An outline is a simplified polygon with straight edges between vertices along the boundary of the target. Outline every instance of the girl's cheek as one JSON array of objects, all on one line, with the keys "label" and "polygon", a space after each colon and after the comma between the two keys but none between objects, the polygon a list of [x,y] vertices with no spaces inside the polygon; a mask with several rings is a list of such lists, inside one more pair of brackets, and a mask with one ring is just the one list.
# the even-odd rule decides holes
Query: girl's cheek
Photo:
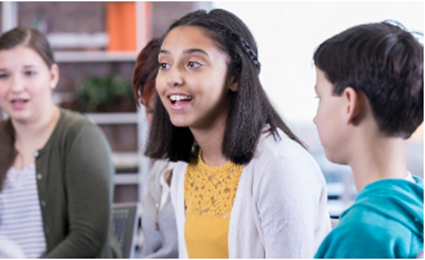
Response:
[{"label": "girl's cheek", "polygon": [[156,89],[163,88],[163,85],[166,84],[166,79],[165,75],[162,75],[164,74],[160,72],[157,74],[156,81]]}]

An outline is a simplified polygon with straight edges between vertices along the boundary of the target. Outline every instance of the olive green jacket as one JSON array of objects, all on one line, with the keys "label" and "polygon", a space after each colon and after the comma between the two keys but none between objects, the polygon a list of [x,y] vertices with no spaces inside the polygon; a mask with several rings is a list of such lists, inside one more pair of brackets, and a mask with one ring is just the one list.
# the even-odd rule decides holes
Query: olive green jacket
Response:
[{"label": "olive green jacket", "polygon": [[111,153],[110,148],[105,137],[99,128],[81,115],[61,108],[61,116],[50,138],[44,148],[35,152],[36,162],[36,174],[39,197],[47,247],[46,257],[56,258],[121,257],[121,251],[113,229],[111,210],[113,193],[113,184],[114,168],[111,162]]}]

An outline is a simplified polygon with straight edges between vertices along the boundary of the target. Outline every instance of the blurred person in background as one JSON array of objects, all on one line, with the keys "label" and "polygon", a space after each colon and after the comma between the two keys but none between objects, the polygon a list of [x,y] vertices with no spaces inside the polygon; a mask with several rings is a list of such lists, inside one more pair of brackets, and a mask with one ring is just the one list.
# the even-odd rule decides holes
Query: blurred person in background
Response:
[{"label": "blurred person in background", "polygon": [[[142,220],[143,244],[141,253],[141,257],[146,258],[178,258],[177,231],[174,209],[170,197],[170,187],[174,164],[165,160],[154,160],[148,175],[148,191],[142,203]],[[155,81],[158,70],[158,54],[161,44],[160,39],[152,39],[140,53],[136,62],[133,75],[133,87],[136,100],[138,105],[142,104],[145,106],[146,118],[151,125],[153,114],[156,94]]]},{"label": "blurred person in background", "polygon": [[0,105],[9,118],[0,123],[0,198],[1,210],[0,235],[14,242],[22,248],[27,258],[47,257],[58,258],[120,257],[121,253],[118,242],[113,232],[111,208],[112,204],[114,167],[111,162],[111,151],[106,139],[100,129],[82,115],[57,107],[52,101],[52,92],[59,80],[59,69],[54,59],[53,52],[46,38],[38,30],[18,27],[1,35],[0,40]]}]

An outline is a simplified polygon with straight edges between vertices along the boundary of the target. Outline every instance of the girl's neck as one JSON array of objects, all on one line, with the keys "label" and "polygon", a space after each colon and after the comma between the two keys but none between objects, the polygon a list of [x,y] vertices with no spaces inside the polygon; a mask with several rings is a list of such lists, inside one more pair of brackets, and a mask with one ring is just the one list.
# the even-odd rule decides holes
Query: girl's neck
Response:
[{"label": "girl's neck", "polygon": [[212,166],[221,166],[227,163],[229,161],[224,156],[222,152],[222,144],[224,135],[225,123],[221,124],[215,124],[214,128],[204,129],[191,129],[193,135],[197,143],[200,147],[202,151],[202,158],[205,163]]},{"label": "girl's neck", "polygon": [[12,123],[16,133],[17,138],[24,139],[28,139],[37,136],[46,132],[50,128],[55,125],[60,114],[59,108],[52,104],[50,108],[46,108],[46,111],[35,120],[28,122],[23,122],[12,119]]},{"label": "girl's neck", "polygon": [[374,141],[364,142],[366,145],[357,149],[354,156],[350,160],[349,164],[352,168],[357,190],[361,191],[364,187],[373,182],[384,179],[395,178],[401,179],[405,178],[408,173],[406,165],[406,141],[400,138],[378,137]]},{"label": "girl's neck", "polygon": [[19,168],[24,168],[30,163],[34,161],[33,153],[38,150],[44,147],[52,133],[60,117],[60,109],[52,104],[50,108],[46,110],[46,112],[37,119],[32,122],[20,122],[12,119],[12,123],[16,134],[15,147],[18,152],[18,156],[14,164],[14,167]]}]

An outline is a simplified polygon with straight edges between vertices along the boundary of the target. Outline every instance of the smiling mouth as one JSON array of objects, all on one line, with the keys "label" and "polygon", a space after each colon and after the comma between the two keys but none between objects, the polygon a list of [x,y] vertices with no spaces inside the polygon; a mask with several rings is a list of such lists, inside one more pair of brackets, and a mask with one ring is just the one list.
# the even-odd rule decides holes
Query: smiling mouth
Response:
[{"label": "smiling mouth", "polygon": [[185,95],[171,95],[168,97],[172,104],[173,105],[175,105],[182,102],[184,103],[189,102],[193,99],[191,96]]},{"label": "smiling mouth", "polygon": [[15,104],[23,104],[28,102],[28,99],[15,99],[10,101],[12,102],[10,103]]}]

